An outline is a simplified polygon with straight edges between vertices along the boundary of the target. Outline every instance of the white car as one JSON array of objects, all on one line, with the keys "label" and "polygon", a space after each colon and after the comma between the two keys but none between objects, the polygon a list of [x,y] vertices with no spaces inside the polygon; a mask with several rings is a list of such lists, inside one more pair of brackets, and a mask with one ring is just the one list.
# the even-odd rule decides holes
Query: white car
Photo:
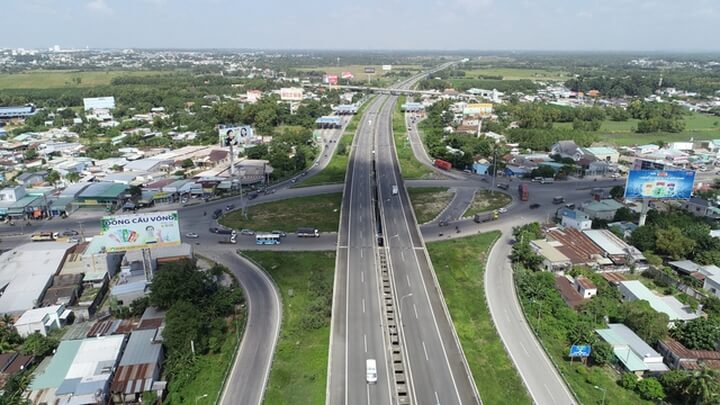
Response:
[{"label": "white car", "polygon": [[502,214],[502,213],[506,213],[507,212],[507,208],[503,207],[502,207],[498,209],[498,212]]},{"label": "white car", "polygon": [[191,232],[192,233],[188,233],[185,235],[188,239],[189,238],[195,239],[200,237],[199,236],[197,233]]}]

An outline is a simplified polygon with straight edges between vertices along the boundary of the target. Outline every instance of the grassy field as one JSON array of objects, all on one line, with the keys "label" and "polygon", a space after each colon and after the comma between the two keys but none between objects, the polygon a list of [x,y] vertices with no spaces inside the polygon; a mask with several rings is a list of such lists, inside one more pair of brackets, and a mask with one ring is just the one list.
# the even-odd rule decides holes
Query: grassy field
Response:
[{"label": "grassy field", "polygon": [[[626,121],[611,121],[607,120],[603,121],[598,133],[602,141],[621,146],[639,145],[649,143],[654,143],[661,141],[668,143],[670,142],[689,141],[690,139],[699,140],[715,139],[720,138],[720,117],[713,116],[699,113],[693,113],[685,117],[686,127],[684,131],[677,133],[667,133],[663,132],[644,134],[639,134],[633,132],[637,126],[638,120],[634,119],[630,119]],[[572,128],[572,123],[557,123],[553,126],[560,128]]]},{"label": "grassy field", "polygon": [[[327,66],[307,67],[299,68],[300,71],[321,71],[331,75],[338,75],[339,78],[342,72],[351,72],[354,76],[353,81],[366,81],[368,76],[364,71],[365,67],[375,67],[375,74],[371,76],[373,81],[383,76],[388,72],[382,70],[382,65],[342,65],[340,66]],[[423,68],[419,65],[393,65],[391,70],[409,70],[414,72],[418,72]]]},{"label": "grassy field", "polygon": [[492,193],[486,190],[481,190],[476,192],[473,201],[465,212],[463,216],[472,216],[478,213],[490,211],[506,206],[511,203],[512,199],[510,196],[502,192],[496,191]]},{"label": "grassy field", "polygon": [[547,81],[566,81],[572,76],[566,72],[558,70],[538,69],[508,68],[478,68],[480,69],[465,70],[466,76],[464,77],[474,79],[476,78],[489,76],[490,77],[496,77],[501,76],[503,80],[524,80]]},{"label": "grassy field", "polygon": [[[335,252],[247,252],[245,254],[263,267],[269,274],[277,285],[282,295],[283,315],[281,330],[264,400],[265,404],[324,404],[325,400],[330,324],[329,314],[331,310],[332,290],[335,260]],[[308,327],[308,314],[318,312],[318,304],[328,314],[324,322]],[[322,305],[318,303],[317,287],[323,288]]]},{"label": "grassy field", "polygon": [[341,144],[345,146],[345,154],[339,154],[337,150],[323,171],[293,187],[298,188],[331,183],[341,183],[345,180],[345,176],[350,155],[352,142],[360,120],[365,110],[374,97],[369,98],[371,99],[366,100],[348,124],[343,134],[338,141],[338,148]]},{"label": "grassy field", "polygon": [[490,248],[499,236],[499,232],[489,232],[465,238],[446,241],[429,243],[427,247],[455,327],[477,386],[484,404],[531,404],[530,400],[519,376],[516,372],[497,333],[486,305],[484,281],[485,262]]},{"label": "grassy field", "polygon": [[417,160],[414,155],[408,139],[407,128],[405,123],[404,114],[401,110],[401,106],[405,101],[405,97],[403,96],[398,98],[392,119],[393,133],[397,151],[398,159],[400,165],[401,173],[404,179],[418,179],[426,177],[433,173],[432,171]]},{"label": "grassy field", "polygon": [[161,71],[34,71],[23,73],[8,73],[0,74],[0,89],[30,89],[63,88],[69,87],[78,88],[87,88],[102,85],[108,85],[113,78],[121,76],[148,76],[166,73]]},{"label": "grassy field", "polygon": [[257,231],[285,230],[287,232],[293,232],[300,227],[313,227],[322,232],[337,232],[339,224],[339,212],[342,195],[338,193],[295,198],[256,205],[248,208],[248,221],[242,215],[241,210],[234,211],[222,217],[219,222],[225,226],[237,229],[247,228]]},{"label": "grassy field", "polygon": [[[235,335],[236,325],[234,324],[228,328],[228,333],[219,353],[212,353],[205,355],[196,357],[196,363],[197,375],[191,383],[178,387],[171,387],[172,394],[169,395],[166,402],[170,404],[179,404],[186,403],[195,399],[196,397],[207,394],[206,398],[198,402],[200,404],[211,404],[219,397],[225,377],[225,373],[229,365],[233,360],[237,342]],[[242,319],[238,322],[244,322]]]},{"label": "grassy field", "polygon": [[451,192],[446,188],[441,188],[437,187],[433,188],[409,188],[408,191],[410,198],[418,223],[422,224],[433,220],[448,204],[452,199],[455,194]]}]

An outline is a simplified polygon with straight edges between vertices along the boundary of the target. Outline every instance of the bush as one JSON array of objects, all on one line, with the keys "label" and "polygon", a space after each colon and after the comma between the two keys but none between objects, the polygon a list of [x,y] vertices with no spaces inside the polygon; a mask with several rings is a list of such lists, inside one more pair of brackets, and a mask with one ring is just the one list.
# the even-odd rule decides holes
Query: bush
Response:
[{"label": "bush", "polygon": [[637,376],[631,373],[624,373],[621,377],[618,383],[621,387],[622,387],[629,390],[635,390],[638,384],[638,381]]},{"label": "bush", "polygon": [[590,358],[594,364],[599,366],[611,363],[614,358],[614,354],[611,346],[607,342],[603,341],[599,341],[592,346]]},{"label": "bush", "polygon": [[637,383],[636,389],[637,391],[643,399],[656,401],[665,398],[665,393],[663,387],[657,379],[653,378],[646,378]]}]

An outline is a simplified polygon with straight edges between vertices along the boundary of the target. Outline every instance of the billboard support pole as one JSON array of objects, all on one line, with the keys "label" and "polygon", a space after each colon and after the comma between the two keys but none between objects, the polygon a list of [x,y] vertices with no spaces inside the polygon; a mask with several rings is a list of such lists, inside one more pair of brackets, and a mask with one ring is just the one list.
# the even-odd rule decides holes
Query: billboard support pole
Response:
[{"label": "billboard support pole", "polygon": [[642,201],[641,211],[638,225],[640,226],[644,226],[646,221],[648,209],[649,209],[649,200],[644,198]]}]

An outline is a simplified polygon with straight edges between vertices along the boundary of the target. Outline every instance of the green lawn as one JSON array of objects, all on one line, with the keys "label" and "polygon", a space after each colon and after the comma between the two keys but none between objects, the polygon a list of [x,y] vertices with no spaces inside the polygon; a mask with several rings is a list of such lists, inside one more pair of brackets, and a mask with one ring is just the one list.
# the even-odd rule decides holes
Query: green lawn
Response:
[{"label": "green lawn", "polygon": [[489,232],[469,237],[446,241],[429,243],[427,247],[444,296],[474,379],[484,404],[530,404],[531,401],[497,333],[486,305],[484,281],[485,262],[490,248],[499,236],[499,232]]},{"label": "green lawn", "polygon": [[[634,119],[630,119],[626,121],[611,121],[607,120],[603,121],[598,133],[602,141],[608,142],[620,146],[639,145],[649,143],[654,143],[661,141],[668,143],[672,142],[689,141],[691,138],[695,140],[701,140],[716,139],[720,138],[720,117],[698,113],[693,113],[684,117],[686,124],[686,129],[678,133],[667,133],[663,132],[644,134],[640,134],[633,132],[637,126],[638,120]],[[554,126],[560,128],[572,128],[572,123],[555,123]]]},{"label": "green lawn", "polygon": [[242,215],[241,210],[237,210],[222,217],[219,222],[225,226],[237,229],[247,228],[257,231],[285,230],[287,232],[292,232],[301,227],[313,227],[322,232],[337,232],[339,224],[339,211],[342,197],[342,193],[327,194],[289,199],[261,204],[247,208],[248,221]]},{"label": "green lawn", "polygon": [[450,192],[447,188],[431,187],[426,188],[409,188],[408,191],[410,198],[418,223],[422,224],[433,220],[448,204],[452,200],[454,193]]},{"label": "green lawn", "polygon": [[572,76],[566,72],[560,70],[513,68],[477,68],[479,69],[465,70],[466,76],[464,77],[474,79],[483,76],[488,76],[492,77],[501,76],[503,80],[524,80],[547,81],[566,81]]},{"label": "green lawn", "polygon": [[[229,364],[233,361],[237,345],[237,341],[235,337],[236,325],[234,322],[228,329],[224,342],[219,353],[212,353],[196,357],[196,363],[197,375],[191,383],[178,387],[173,386],[171,380],[170,384],[172,393],[167,398],[166,403],[171,404],[179,404],[191,402],[198,397],[207,394],[207,397],[198,401],[199,405],[215,403],[221,392]],[[239,320],[241,323],[245,320]]]},{"label": "green lawn", "polygon": [[338,148],[343,144],[345,148],[345,152],[341,155],[337,149],[327,166],[319,173],[294,186],[296,188],[305,187],[323,184],[336,183],[340,183],[344,182],[351,149],[352,142],[360,120],[362,119],[363,113],[374,97],[374,96],[364,102],[348,124],[343,134],[338,141]]},{"label": "green lawn", "polygon": [[0,74],[0,89],[36,89],[73,87],[88,88],[103,85],[108,85],[113,78],[121,76],[148,76],[162,74],[168,72],[158,71],[41,71],[43,70],[20,73],[6,73]]},{"label": "green lawn", "polygon": [[511,203],[512,199],[509,195],[498,191],[492,192],[485,190],[480,190],[475,193],[473,201],[465,212],[463,216],[472,216],[478,213],[491,211],[506,206]]},{"label": "green lawn", "polygon": [[397,151],[398,159],[400,165],[401,173],[404,179],[418,179],[427,177],[434,172],[416,159],[414,155],[408,139],[407,129],[405,123],[404,114],[401,110],[401,106],[405,101],[405,96],[400,96],[397,101],[392,120],[393,129],[393,133]]},{"label": "green lawn", "polygon": [[[265,396],[264,404],[324,404],[325,400],[330,324],[330,317],[335,259],[335,252],[246,252],[245,254],[263,267],[276,283],[282,295],[283,307],[283,317],[281,330]],[[311,327],[307,327],[311,314],[322,312],[327,316],[322,316],[323,321]],[[323,297],[318,297],[317,290],[322,290]]]}]

